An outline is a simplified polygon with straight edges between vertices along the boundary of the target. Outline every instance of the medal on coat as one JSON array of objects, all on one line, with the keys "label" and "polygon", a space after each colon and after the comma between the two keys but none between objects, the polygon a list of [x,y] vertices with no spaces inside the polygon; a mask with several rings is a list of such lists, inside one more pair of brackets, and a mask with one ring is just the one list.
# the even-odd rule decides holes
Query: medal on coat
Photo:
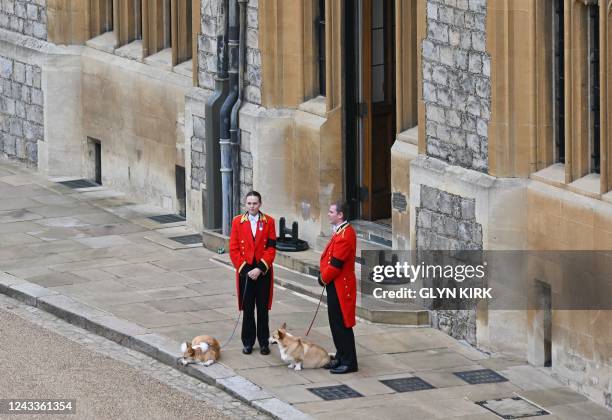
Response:
[{"label": "medal on coat", "polygon": [[259,230],[262,231],[263,229],[263,222],[260,221],[258,222],[259,226]]}]

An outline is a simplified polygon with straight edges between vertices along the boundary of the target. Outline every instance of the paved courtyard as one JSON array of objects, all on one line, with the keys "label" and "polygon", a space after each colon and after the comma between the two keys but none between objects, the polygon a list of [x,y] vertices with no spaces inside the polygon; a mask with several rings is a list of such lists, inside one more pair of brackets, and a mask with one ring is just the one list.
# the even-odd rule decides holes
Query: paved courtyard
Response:
[{"label": "paved courtyard", "polygon": [[[237,313],[233,272],[224,265],[211,259],[216,255],[202,248],[183,245],[168,238],[192,233],[181,222],[164,225],[147,218],[166,213],[162,209],[133,202],[127,197],[102,187],[74,190],[6,161],[0,161],[0,271],[39,285],[100,309],[178,342],[203,334],[215,335],[222,343],[231,335]],[[503,403],[476,404],[483,401],[521,396],[534,407],[551,412],[545,419],[610,419],[612,412],[592,402],[552,378],[547,370],[528,366],[524,361],[501,355],[486,355],[434,329],[379,325],[361,321],[355,328],[360,369],[357,373],[335,376],[324,370],[290,371],[281,361],[275,345],[270,356],[261,356],[257,351],[249,356],[242,355],[239,335],[223,350],[221,362],[296,408],[316,418],[388,419],[393,418],[426,419],[500,419],[491,410]],[[316,301],[277,287],[271,317],[271,328],[286,322],[293,334],[304,335],[316,307]],[[327,402],[308,389],[345,384],[362,396]],[[491,368],[508,381],[470,385],[454,373]],[[324,306],[310,335],[312,340],[331,350],[333,347]],[[398,393],[380,380],[418,377],[432,388]]]}]

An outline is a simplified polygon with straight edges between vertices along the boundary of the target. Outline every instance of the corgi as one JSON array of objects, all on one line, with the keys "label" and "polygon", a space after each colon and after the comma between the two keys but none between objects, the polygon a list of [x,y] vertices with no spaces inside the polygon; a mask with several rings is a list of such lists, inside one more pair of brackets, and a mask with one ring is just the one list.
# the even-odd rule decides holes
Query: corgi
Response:
[{"label": "corgi", "polygon": [[213,337],[205,335],[200,336],[196,336],[191,343],[185,342],[181,344],[181,349],[183,356],[180,362],[183,366],[196,362],[201,365],[210,366],[218,360],[220,356],[220,343]]},{"label": "corgi", "polygon": [[283,325],[273,333],[269,339],[270,344],[278,344],[282,361],[289,362],[288,368],[299,371],[303,368],[321,368],[330,362],[330,356],[324,348],[307,340],[300,337],[296,337],[287,332],[286,323],[283,323]]}]

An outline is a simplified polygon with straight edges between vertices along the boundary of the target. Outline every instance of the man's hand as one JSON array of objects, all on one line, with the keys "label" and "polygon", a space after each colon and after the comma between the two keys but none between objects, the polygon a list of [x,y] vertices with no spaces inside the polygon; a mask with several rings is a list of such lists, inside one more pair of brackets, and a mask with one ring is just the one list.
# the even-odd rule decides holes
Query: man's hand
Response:
[{"label": "man's hand", "polygon": [[322,281],[321,276],[320,274],[317,279],[318,282],[320,286],[324,287],[326,286],[324,282]]},{"label": "man's hand", "polygon": [[262,273],[262,271],[258,268],[254,268],[254,269],[250,271],[247,273],[248,277],[252,279],[253,280],[257,280],[257,279]]}]

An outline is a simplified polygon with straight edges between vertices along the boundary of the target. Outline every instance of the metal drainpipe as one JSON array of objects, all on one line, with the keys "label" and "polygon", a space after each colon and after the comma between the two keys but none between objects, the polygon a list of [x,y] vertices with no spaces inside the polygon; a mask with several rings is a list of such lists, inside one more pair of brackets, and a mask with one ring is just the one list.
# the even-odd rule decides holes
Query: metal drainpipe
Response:
[{"label": "metal drainpipe", "polygon": [[246,61],[245,52],[246,54],[246,7],[249,0],[237,0],[240,8],[239,29],[239,60],[238,83],[238,98],[232,109],[230,133],[232,150],[233,154],[232,158],[233,180],[233,214],[238,214],[240,211],[241,198],[240,183],[240,159],[241,131],[239,128],[239,112],[243,102],[245,65]]},{"label": "metal drainpipe", "polygon": [[231,120],[231,111],[238,97],[238,59],[239,33],[238,10],[237,0],[230,0],[229,5],[228,55],[229,57],[229,94],[226,99],[221,108],[220,119],[220,136],[221,168],[222,194],[222,226],[224,235],[229,235],[233,213],[233,185],[232,152],[230,130]]},{"label": "metal drainpipe", "polygon": [[217,72],[215,76],[215,90],[205,104],[206,160],[206,193],[203,202],[204,226],[208,229],[220,229],[222,225],[222,201],[221,188],[219,130],[220,109],[228,95],[229,89],[227,43],[228,17],[229,0],[223,0],[219,3],[217,32],[216,36],[217,44]]}]

